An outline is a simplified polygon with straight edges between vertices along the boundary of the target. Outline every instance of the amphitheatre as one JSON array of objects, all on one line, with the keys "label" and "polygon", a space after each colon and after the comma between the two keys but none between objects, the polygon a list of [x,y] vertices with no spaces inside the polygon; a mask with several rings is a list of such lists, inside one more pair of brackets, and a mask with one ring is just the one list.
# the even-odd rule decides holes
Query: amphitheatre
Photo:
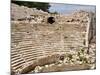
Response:
[{"label": "amphitheatre", "polygon": [[[24,6],[20,6],[12,3],[11,6],[11,71],[12,75],[17,74],[35,73],[48,72],[70,71],[73,70],[84,70],[95,69],[96,58],[95,54],[96,50],[95,46],[96,40],[95,42],[96,36],[96,20],[95,22],[96,17],[95,13],[83,11],[82,10],[74,12],[73,13],[69,15],[53,14],[48,13],[41,10],[37,10],[36,8],[32,9]],[[53,17],[53,21],[54,20],[52,24],[48,22],[48,18],[51,18],[49,17]]]}]

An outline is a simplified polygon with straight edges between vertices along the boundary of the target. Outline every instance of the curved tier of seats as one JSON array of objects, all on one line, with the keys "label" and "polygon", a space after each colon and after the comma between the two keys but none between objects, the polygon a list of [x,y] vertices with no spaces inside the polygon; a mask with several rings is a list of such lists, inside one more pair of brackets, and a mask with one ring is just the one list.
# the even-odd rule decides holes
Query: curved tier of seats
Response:
[{"label": "curved tier of seats", "polygon": [[[12,37],[11,42],[12,42],[11,45],[11,68],[14,72],[19,73],[17,72],[21,73],[25,73],[29,72],[37,66],[39,65],[43,65],[52,63],[57,61],[61,55],[72,49],[73,45],[74,46],[73,50],[75,47],[84,46],[83,43],[83,39],[86,38],[81,36],[85,33],[82,33],[82,31],[79,32],[79,27],[75,26],[77,27],[75,29],[74,25],[71,27],[71,26],[66,24],[67,25],[58,25],[60,26],[55,25],[51,26],[52,25],[41,25],[43,24],[39,25],[34,25],[26,23],[12,23],[12,28],[11,39]],[[74,29],[71,32],[69,28],[67,28],[68,26],[72,28],[70,29]],[[76,34],[75,32],[76,30]]]}]

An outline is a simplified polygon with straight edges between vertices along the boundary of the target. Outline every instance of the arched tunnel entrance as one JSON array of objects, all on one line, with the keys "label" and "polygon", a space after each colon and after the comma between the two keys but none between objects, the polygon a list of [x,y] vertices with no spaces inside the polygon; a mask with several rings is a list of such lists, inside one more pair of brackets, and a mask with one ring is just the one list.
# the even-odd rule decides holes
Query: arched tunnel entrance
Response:
[{"label": "arched tunnel entrance", "polygon": [[53,17],[48,17],[47,19],[47,23],[53,24],[55,22],[55,18]]}]

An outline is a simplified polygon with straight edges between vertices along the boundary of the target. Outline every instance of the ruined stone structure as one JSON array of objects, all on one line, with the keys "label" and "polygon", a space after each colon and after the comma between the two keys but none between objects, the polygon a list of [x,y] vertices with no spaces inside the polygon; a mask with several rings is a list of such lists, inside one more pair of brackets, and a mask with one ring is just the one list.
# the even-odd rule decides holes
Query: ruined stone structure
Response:
[{"label": "ruined stone structure", "polygon": [[[51,64],[56,62],[59,61],[60,57],[63,55],[72,51],[76,52],[80,50],[82,48],[88,48],[89,42],[89,40],[91,40],[95,34],[95,15],[92,13],[85,12],[83,11],[77,12],[73,14],[68,16],[62,15],[56,14],[58,15],[52,15],[48,13],[44,14],[42,13],[38,14],[32,13],[29,15],[28,13],[28,18],[26,15],[22,17],[18,17],[13,16],[18,14],[16,12],[14,15],[13,11],[16,11],[17,11],[17,8],[14,10],[14,5],[12,8],[12,18],[13,18],[11,22],[11,68],[13,72],[18,73],[27,73],[29,72],[37,66],[43,66],[41,65]],[[59,70],[67,70],[84,69],[88,69],[88,67],[85,67],[83,63],[82,67],[77,68],[79,67],[72,69],[73,68],[60,69],[59,67]],[[55,18],[55,22],[52,24],[47,23],[47,18],[49,17],[52,16]],[[43,69],[45,70],[40,72],[46,72],[50,71],[47,69]],[[22,9],[22,7],[18,7],[20,9]],[[76,65],[73,65],[69,67],[72,67]],[[57,71],[52,69],[51,71]],[[80,66],[79,64],[78,66]]]}]

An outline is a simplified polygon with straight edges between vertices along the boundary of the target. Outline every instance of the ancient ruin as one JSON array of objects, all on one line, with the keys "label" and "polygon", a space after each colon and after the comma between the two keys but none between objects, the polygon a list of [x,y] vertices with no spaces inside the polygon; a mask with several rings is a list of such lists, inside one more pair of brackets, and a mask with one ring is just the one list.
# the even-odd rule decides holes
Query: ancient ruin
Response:
[{"label": "ancient ruin", "polygon": [[[96,23],[95,19],[96,17],[95,13],[83,11],[77,11],[69,15],[53,14],[48,13],[41,10],[37,10],[36,8],[32,9],[24,6],[19,6],[15,4],[12,3],[11,8],[11,70],[12,74],[17,74],[24,73],[22,74],[29,73],[49,72],[61,71],[78,70],[91,69],[95,69],[95,63],[96,59],[95,54],[95,48],[96,26],[95,22]],[[50,16],[52,19],[49,23]]]}]

